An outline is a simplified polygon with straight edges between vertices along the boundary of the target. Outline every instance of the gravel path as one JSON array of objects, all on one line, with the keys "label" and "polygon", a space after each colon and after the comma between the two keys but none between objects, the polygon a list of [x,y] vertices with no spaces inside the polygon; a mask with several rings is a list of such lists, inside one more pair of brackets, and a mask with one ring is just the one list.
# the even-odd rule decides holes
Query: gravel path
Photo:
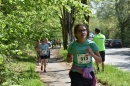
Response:
[{"label": "gravel path", "polygon": [[[45,82],[45,86],[70,86],[70,79],[68,74],[69,72],[69,70],[71,66],[72,65],[65,62],[59,58],[57,58],[58,56],[58,52],[59,54],[58,50],[60,49],[52,49],[51,52],[51,57],[50,61],[47,66],[46,70],[48,71],[45,73],[44,72],[40,70],[40,66],[38,64],[36,67],[36,71],[39,75],[41,79],[43,82],[44,84]],[[96,86],[105,86],[103,85],[102,85],[99,83],[98,82]]]}]

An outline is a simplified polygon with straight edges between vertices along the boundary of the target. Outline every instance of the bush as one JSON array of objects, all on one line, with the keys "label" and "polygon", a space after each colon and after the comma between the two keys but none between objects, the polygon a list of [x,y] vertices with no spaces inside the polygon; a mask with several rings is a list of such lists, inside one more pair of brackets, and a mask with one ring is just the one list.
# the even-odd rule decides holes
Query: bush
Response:
[{"label": "bush", "polygon": [[64,60],[66,60],[67,54],[67,50],[65,50],[62,48],[61,47],[59,53],[61,58]]}]

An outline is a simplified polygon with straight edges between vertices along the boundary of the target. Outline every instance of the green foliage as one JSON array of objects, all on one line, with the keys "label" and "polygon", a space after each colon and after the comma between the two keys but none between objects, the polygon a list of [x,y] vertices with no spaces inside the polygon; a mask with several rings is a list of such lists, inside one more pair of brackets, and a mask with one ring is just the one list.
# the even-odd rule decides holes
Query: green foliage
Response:
[{"label": "green foliage", "polygon": [[5,80],[6,75],[5,71],[6,71],[5,65],[4,64],[0,64],[0,77],[1,75],[0,80],[0,86],[4,81],[5,83],[6,78]]},{"label": "green foliage", "polygon": [[94,31],[96,27],[100,27],[100,21],[96,18],[90,18],[89,27],[90,32],[94,32]]},{"label": "green foliage", "polygon": [[[24,79],[24,84],[22,85],[27,86],[44,86],[44,85],[40,80],[36,79],[26,79],[25,81]],[[29,82],[28,83],[28,81],[29,81]]]},{"label": "green foliage", "polygon": [[126,46],[130,47],[130,43],[129,45],[130,42],[130,38],[129,40],[130,36],[129,34],[130,32],[129,28],[128,28],[125,30],[124,37],[125,35],[124,46]]},{"label": "green foliage", "polygon": [[130,78],[128,77],[130,77],[130,73],[126,71],[123,71],[115,67],[110,65],[106,65],[105,67],[105,71],[102,72],[102,71],[98,73],[96,73],[96,77],[97,77],[100,82],[101,80],[101,83],[106,83],[107,85],[114,86],[129,86],[130,82],[129,83]]},{"label": "green foliage", "polygon": [[6,81],[6,77],[9,75],[7,73],[8,69],[6,63],[5,65],[6,61],[6,57],[4,55],[0,54],[0,85],[4,82]]},{"label": "green foliage", "polygon": [[[26,1],[13,1],[12,3],[12,0],[8,1],[9,0],[2,0],[0,6],[2,8],[0,14],[0,28],[1,26],[0,35],[0,41],[1,51],[0,53],[5,54],[7,55],[7,51],[10,55],[13,54],[21,54],[21,50],[25,49],[26,45],[29,44],[34,45],[35,42],[36,44],[37,39],[46,38],[46,37],[50,39],[53,38],[61,38],[62,34],[61,36],[60,24],[58,20],[56,20],[54,19],[59,17],[58,16],[54,16],[57,15],[56,10],[55,11],[49,10],[53,8],[51,5],[49,6],[47,6],[47,3],[43,3],[42,1],[32,1],[34,0]],[[54,30],[58,30],[57,32],[53,32]],[[12,8],[13,6],[13,9],[9,10],[9,9]],[[54,13],[56,14],[54,15],[53,15]],[[53,35],[48,35],[51,34]],[[10,8],[8,8],[9,6]]]},{"label": "green foliage", "polygon": [[97,17],[96,20],[99,21],[98,26],[101,30],[102,33],[106,35],[106,38],[119,38],[120,40],[119,34],[118,35],[114,33],[121,33],[120,32],[117,26],[118,22],[117,18],[115,14],[116,14],[115,7],[115,2],[113,1],[102,1],[104,2],[100,2],[100,4],[97,10],[97,15],[96,13]]},{"label": "green foliage", "polygon": [[129,0],[121,1],[123,0],[104,0],[106,1],[101,1],[95,4],[96,6],[95,5],[96,9],[97,13],[96,12],[97,18],[96,20],[99,21],[98,25],[97,25],[106,36],[106,38],[114,38],[121,39],[123,43],[124,46],[129,46],[128,44],[129,40],[126,38],[126,34],[129,34],[125,31],[127,30],[128,32],[129,28],[129,21],[130,23],[129,17],[130,19],[129,12],[129,8],[130,10],[129,4]]},{"label": "green foliage", "polygon": [[4,60],[3,56],[0,54],[0,65],[3,64]]},{"label": "green foliage", "polygon": [[130,42],[130,41],[128,38],[127,40],[126,34],[129,34],[126,32],[130,30],[130,23],[129,25],[130,21],[130,14],[129,16],[130,13],[129,8],[130,10],[130,5],[129,7],[130,1],[128,0],[123,0],[125,1],[119,0],[115,2],[117,3],[115,4],[116,8],[116,13],[119,23],[118,25],[120,29],[121,35],[121,39],[124,46],[129,46],[126,41]]},{"label": "green foliage", "polygon": [[9,48],[5,49],[3,49],[2,53],[5,54],[8,52],[9,52],[11,56],[12,53],[10,52],[19,50],[23,50],[26,46],[28,44],[34,45],[35,44],[37,39],[46,38],[53,39],[57,39],[62,38],[62,29],[60,23],[59,16],[60,18],[63,14],[63,12],[62,8],[65,7],[65,9],[69,12],[71,11],[71,7],[74,7],[76,10],[75,14],[76,13],[78,13],[74,16],[77,16],[79,13],[83,17],[82,13],[86,12],[87,13],[91,13],[87,5],[83,4],[81,4],[81,0],[76,1],[74,0],[40,0],[36,1],[32,0],[23,0],[19,1],[19,0],[14,1],[10,0],[1,0],[1,4],[0,5],[1,9],[0,16],[0,25],[1,29],[0,34],[0,40],[1,44],[8,47],[9,45]]},{"label": "green foliage", "polygon": [[[39,76],[38,75],[35,71],[35,60],[34,55],[35,57],[34,51],[28,51],[26,50],[25,52],[20,55],[18,56],[20,57],[16,57],[10,60],[10,62],[2,64],[2,66],[0,66],[0,76],[1,74],[0,80],[0,84],[3,86],[19,85],[26,86],[33,86],[31,85],[39,86],[43,86],[43,83],[39,80]],[[30,84],[31,83],[33,84]]]},{"label": "green foliage", "polygon": [[60,48],[60,52],[59,53],[62,59],[65,60],[66,60],[67,54],[67,50],[65,50],[62,48]]}]

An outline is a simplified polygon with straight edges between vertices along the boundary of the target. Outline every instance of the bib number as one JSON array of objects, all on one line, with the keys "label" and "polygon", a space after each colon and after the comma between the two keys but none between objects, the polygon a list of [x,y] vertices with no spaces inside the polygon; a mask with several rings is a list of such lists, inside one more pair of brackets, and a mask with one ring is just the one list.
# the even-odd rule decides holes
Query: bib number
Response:
[{"label": "bib number", "polygon": [[41,50],[41,55],[45,54],[45,50]]},{"label": "bib number", "polygon": [[77,54],[77,60],[79,64],[86,64],[90,62],[90,55],[86,54]]}]

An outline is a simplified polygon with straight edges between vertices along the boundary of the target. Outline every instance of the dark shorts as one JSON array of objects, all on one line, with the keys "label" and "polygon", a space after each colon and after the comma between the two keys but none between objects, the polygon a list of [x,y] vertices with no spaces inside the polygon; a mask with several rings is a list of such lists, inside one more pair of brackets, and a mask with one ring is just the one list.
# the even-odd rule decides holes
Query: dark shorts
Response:
[{"label": "dark shorts", "polygon": [[40,56],[41,59],[48,59],[48,56],[46,55],[44,56]]},{"label": "dark shorts", "polygon": [[92,86],[93,82],[95,77],[94,72],[90,72],[90,73],[93,78],[91,79],[87,79],[83,77],[83,75],[77,72],[70,71],[69,74],[71,81],[71,86]]},{"label": "dark shorts", "polygon": [[105,51],[101,51],[98,53],[100,53],[102,60],[103,63],[105,60]]},{"label": "dark shorts", "polygon": [[49,53],[48,57],[50,60],[50,50]]}]

